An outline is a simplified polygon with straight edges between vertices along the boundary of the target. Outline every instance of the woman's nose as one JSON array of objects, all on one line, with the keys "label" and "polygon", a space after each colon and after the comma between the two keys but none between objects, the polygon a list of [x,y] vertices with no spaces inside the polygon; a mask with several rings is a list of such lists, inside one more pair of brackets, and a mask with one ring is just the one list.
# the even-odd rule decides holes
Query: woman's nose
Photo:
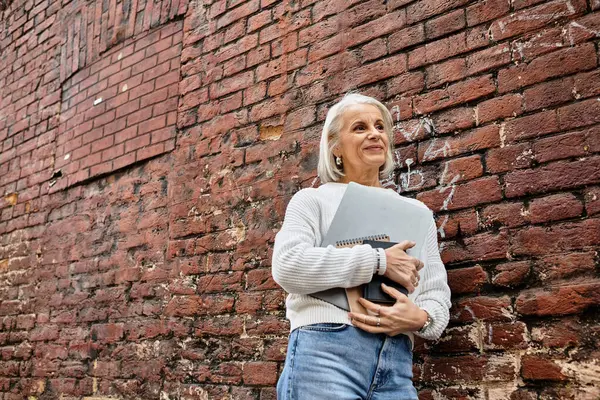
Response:
[{"label": "woman's nose", "polygon": [[381,134],[378,130],[373,127],[374,128],[369,129],[368,138],[371,139],[379,139],[379,138]]}]

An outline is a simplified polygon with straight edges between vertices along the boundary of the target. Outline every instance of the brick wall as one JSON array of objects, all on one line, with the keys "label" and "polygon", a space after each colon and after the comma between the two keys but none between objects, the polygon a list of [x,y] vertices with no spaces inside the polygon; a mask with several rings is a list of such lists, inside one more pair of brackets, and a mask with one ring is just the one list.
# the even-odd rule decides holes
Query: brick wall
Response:
[{"label": "brick wall", "polygon": [[319,135],[327,109],[347,90],[356,89],[385,101],[395,120],[396,173],[385,183],[399,193],[422,200],[436,212],[441,251],[454,295],[450,326],[440,341],[416,343],[414,372],[421,399],[598,399],[600,276],[600,214],[600,1],[584,0],[415,0],[362,1],[184,0],[31,0],[23,2],[0,1],[0,276],[0,400],[30,398],[275,399],[274,385],[284,360],[288,325],[284,317],[284,294],[270,278],[271,247],[291,195],[314,182]]}]

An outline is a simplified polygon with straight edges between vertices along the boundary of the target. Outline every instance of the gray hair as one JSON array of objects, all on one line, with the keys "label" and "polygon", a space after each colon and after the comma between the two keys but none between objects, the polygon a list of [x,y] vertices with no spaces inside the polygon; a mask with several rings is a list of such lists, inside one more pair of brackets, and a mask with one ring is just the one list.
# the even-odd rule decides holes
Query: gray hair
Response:
[{"label": "gray hair", "polygon": [[380,102],[374,98],[356,93],[348,93],[337,103],[330,108],[325,119],[320,142],[319,158],[317,170],[317,174],[322,183],[333,182],[338,181],[344,174],[342,170],[336,165],[334,160],[333,149],[337,144],[339,140],[339,134],[342,127],[342,115],[344,111],[348,106],[360,104],[368,104],[377,107],[381,113],[384,124],[384,129],[388,137],[388,147],[384,164],[380,169],[380,179],[387,179],[394,169],[394,162],[392,152],[392,148],[394,140],[393,129],[393,120],[390,111]]}]

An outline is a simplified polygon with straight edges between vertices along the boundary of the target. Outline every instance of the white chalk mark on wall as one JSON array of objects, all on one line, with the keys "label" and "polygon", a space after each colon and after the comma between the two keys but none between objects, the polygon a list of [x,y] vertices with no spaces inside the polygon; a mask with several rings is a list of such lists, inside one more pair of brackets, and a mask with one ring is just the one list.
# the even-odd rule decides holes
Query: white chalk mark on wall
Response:
[{"label": "white chalk mark on wall", "polygon": [[574,31],[578,29],[590,34],[591,34],[596,37],[600,37],[600,31],[595,30],[587,27],[577,22],[573,21],[567,27],[565,33],[565,29],[563,29],[563,36],[566,32],[568,38],[571,46],[575,46],[575,41],[573,37],[573,35]]},{"label": "white chalk mark on wall", "polygon": [[451,202],[456,190],[456,184],[455,184],[460,178],[460,174],[456,174],[451,180],[447,186],[444,186],[439,189],[439,193],[444,193],[449,189],[451,190],[450,191],[444,200],[442,205],[441,210],[448,210],[448,207]]},{"label": "white chalk mark on wall", "polygon": [[449,215],[445,215],[443,220],[438,229],[437,230],[441,238],[445,238],[445,227],[449,219]]},{"label": "white chalk mark on wall", "polygon": [[412,141],[416,139],[421,129],[422,129],[429,135],[435,134],[435,127],[433,121],[428,117],[423,117],[419,119],[419,123],[411,130],[405,129],[404,125],[398,119],[394,125],[394,129],[401,133],[407,141]]},{"label": "white chalk mark on wall", "polygon": [[424,153],[424,161],[428,161],[437,158],[441,154],[446,158],[450,153],[451,148],[449,144],[447,139],[442,139],[434,138],[429,144],[427,148]]}]

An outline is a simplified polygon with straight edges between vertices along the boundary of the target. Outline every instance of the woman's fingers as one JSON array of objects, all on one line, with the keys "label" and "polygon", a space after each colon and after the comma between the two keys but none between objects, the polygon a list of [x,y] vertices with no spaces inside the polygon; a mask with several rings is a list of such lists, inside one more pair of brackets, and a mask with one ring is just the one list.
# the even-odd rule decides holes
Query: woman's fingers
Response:
[{"label": "woman's fingers", "polygon": [[377,316],[381,316],[383,310],[385,312],[384,307],[378,304],[376,304],[362,297],[357,300],[367,309],[367,310],[372,312]]},{"label": "woman's fingers", "polygon": [[417,259],[416,260],[417,262],[416,267],[417,271],[419,271],[424,267],[424,263],[421,260]]},{"label": "woman's fingers", "polygon": [[[394,288],[386,285],[383,283],[381,284],[383,291],[390,295],[391,296],[398,301],[404,301],[408,297],[402,293]],[[413,289],[414,291],[414,286]]]},{"label": "woman's fingers", "polygon": [[416,243],[412,241],[404,240],[393,246],[391,247],[395,247],[400,249],[404,251],[405,252],[409,249],[415,246],[416,244]]},{"label": "woman's fingers", "polygon": [[363,330],[373,333],[385,333],[388,329],[383,326],[383,322],[381,317],[373,316],[369,316],[364,314],[356,313],[349,313],[353,325]]}]

